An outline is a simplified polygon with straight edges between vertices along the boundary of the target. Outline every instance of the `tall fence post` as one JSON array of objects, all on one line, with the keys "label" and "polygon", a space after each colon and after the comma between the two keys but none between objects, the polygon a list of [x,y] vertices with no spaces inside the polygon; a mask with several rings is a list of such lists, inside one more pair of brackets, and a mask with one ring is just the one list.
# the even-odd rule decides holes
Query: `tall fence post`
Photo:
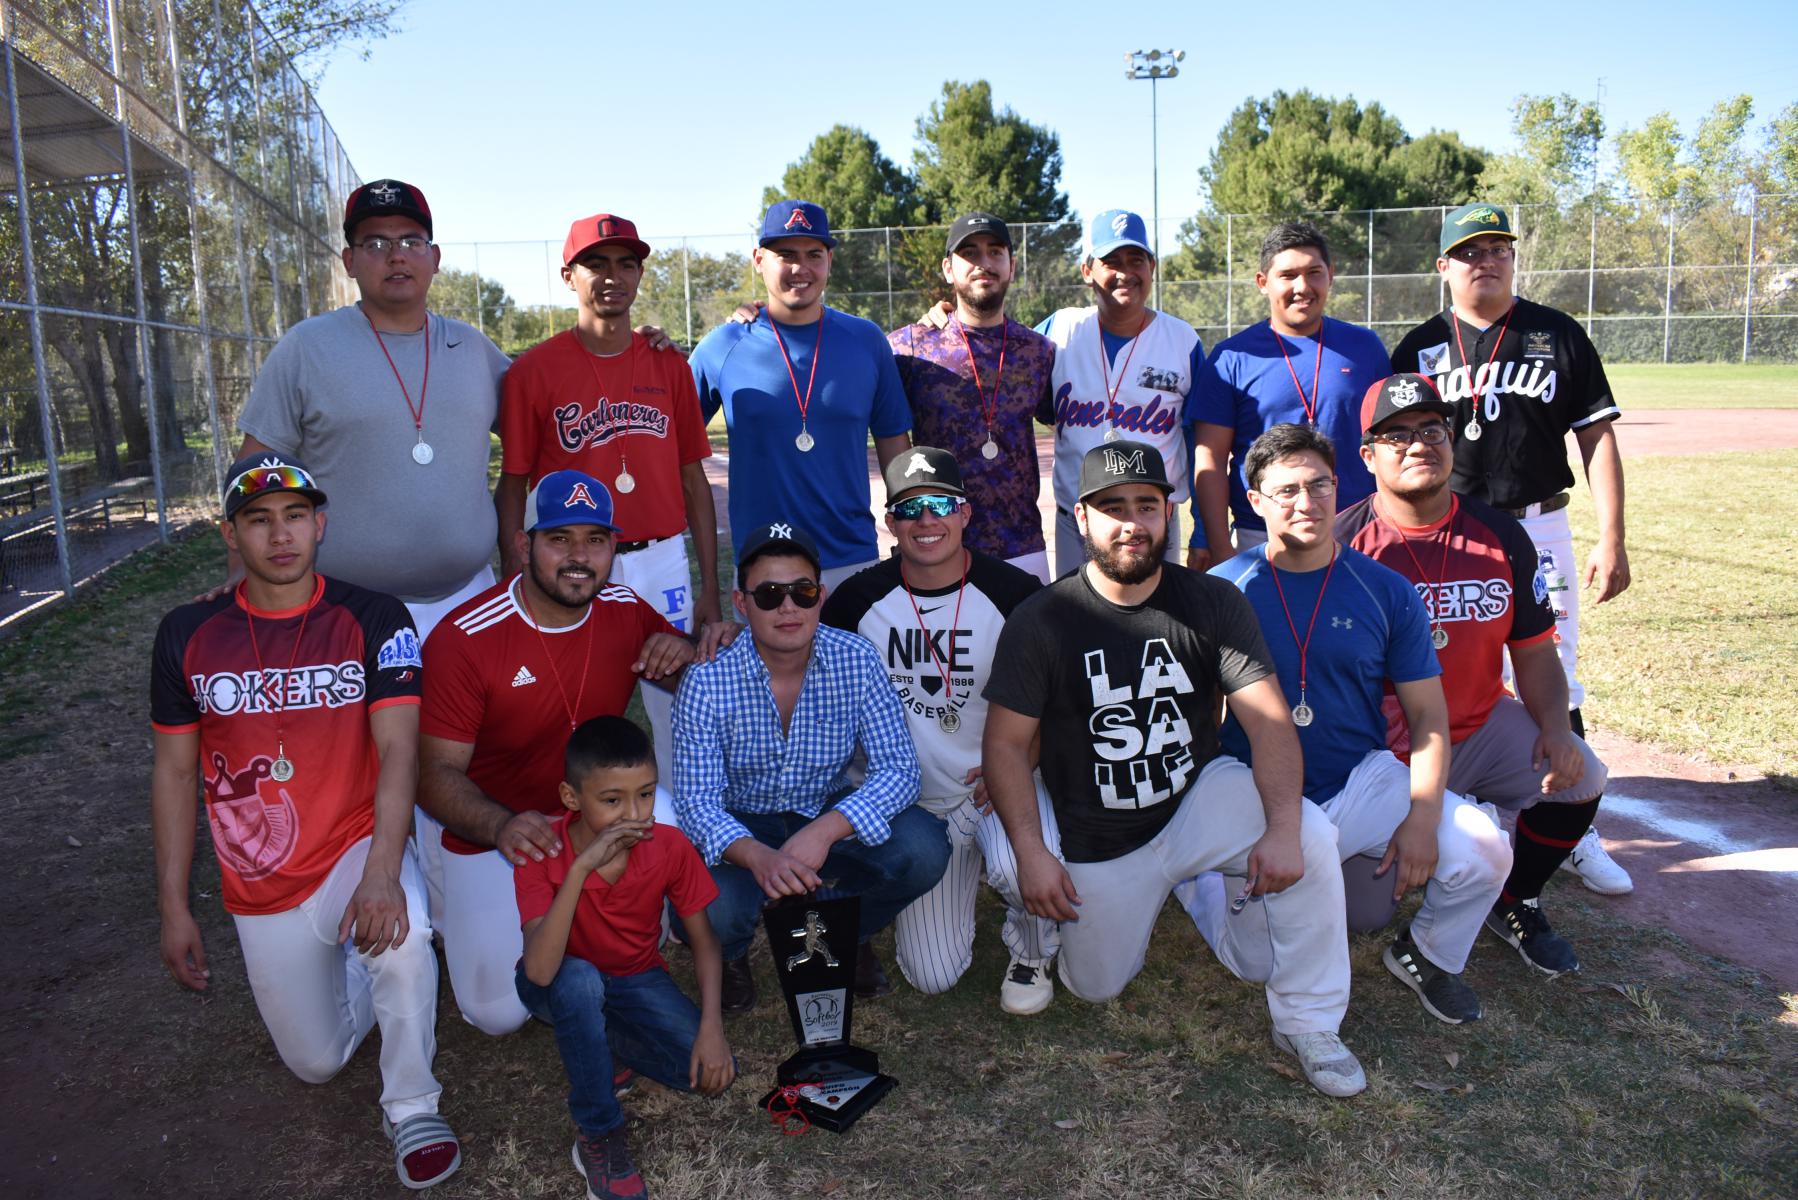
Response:
[{"label": "tall fence post", "polygon": [[692,287],[689,243],[687,238],[682,239],[682,266],[683,274],[686,345],[690,350],[694,344],[693,323]]},{"label": "tall fence post", "polygon": [[151,344],[142,268],[137,183],[124,86],[117,8],[113,0],[107,0],[106,10],[109,29],[110,56],[114,85],[115,112],[120,131],[127,203],[127,220],[136,320],[134,331],[147,418],[152,481],[157,510],[158,539],[166,544],[169,539],[161,447],[160,410],[151,355]]},{"label": "tall fence post", "polygon": [[1590,229],[1588,279],[1588,301],[1586,321],[1586,331],[1590,339],[1594,324],[1595,302],[1596,254],[1598,216],[1597,197],[1595,193],[1591,198],[1592,207]]},{"label": "tall fence post", "polygon": [[42,329],[26,169],[23,150],[21,117],[19,110],[13,40],[10,35],[0,41],[0,57],[3,61],[12,161],[17,192],[17,203],[30,347],[36,378],[39,418],[47,466],[47,479],[61,584],[64,595],[73,598],[74,587],[62,493]]},{"label": "tall fence post", "polygon": [[1664,302],[1663,364],[1669,362],[1671,341],[1673,274],[1675,254],[1675,218],[1673,205],[1669,204],[1667,213],[1668,247]]},{"label": "tall fence post", "polygon": [[1366,276],[1364,324],[1371,327],[1373,320],[1374,258],[1374,210],[1370,208],[1367,215],[1366,238]]},{"label": "tall fence post", "polygon": [[1750,217],[1745,284],[1743,338],[1741,362],[1748,363],[1750,355],[1752,311],[1757,228],[1758,192],[1750,190]]},{"label": "tall fence post", "polygon": [[1226,338],[1234,333],[1233,310],[1233,221],[1232,214],[1226,213],[1226,272],[1225,276],[1226,290]]},{"label": "tall fence post", "polygon": [[885,242],[887,318],[886,328],[894,328],[893,280],[891,234],[891,226],[884,228]]}]

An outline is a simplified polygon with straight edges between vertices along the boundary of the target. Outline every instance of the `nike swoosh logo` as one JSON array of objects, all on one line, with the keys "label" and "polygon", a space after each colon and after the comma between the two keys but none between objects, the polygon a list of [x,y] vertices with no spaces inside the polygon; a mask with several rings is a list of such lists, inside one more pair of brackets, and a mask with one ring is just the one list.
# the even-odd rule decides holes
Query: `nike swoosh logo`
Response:
[{"label": "nike swoosh logo", "polygon": [[461,344],[459,341],[455,342],[446,342],[446,349],[451,349],[455,348]]},{"label": "nike swoosh logo", "polygon": [[936,611],[937,611],[944,606],[935,606],[937,607],[925,608],[922,607],[918,610],[920,615],[927,615]]}]

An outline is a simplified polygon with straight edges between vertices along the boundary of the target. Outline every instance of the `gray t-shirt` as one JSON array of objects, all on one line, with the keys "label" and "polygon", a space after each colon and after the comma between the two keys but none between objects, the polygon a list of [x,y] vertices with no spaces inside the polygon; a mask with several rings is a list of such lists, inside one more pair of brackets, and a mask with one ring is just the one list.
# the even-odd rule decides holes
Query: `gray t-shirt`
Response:
[{"label": "gray t-shirt", "polygon": [[[309,319],[292,328],[267,357],[238,421],[238,430],[277,451],[295,455],[310,469],[329,498],[329,524],[317,564],[321,573],[414,602],[439,600],[460,588],[491,558],[498,532],[487,472],[507,358],[484,334],[462,322],[431,314],[425,332],[382,333],[393,369],[358,305],[351,305]],[[423,435],[435,453],[430,465],[420,466],[411,455],[419,436],[393,368],[397,368],[416,406],[420,401],[426,334],[431,338],[429,387],[424,396]]]}]

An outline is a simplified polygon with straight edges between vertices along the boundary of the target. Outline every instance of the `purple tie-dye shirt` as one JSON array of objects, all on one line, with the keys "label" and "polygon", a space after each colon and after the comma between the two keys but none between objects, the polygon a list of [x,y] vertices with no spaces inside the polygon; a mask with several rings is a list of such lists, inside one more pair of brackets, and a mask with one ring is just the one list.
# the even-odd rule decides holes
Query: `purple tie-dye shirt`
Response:
[{"label": "purple tie-dye shirt", "polygon": [[[1050,391],[1054,353],[1053,343],[1028,327],[1008,319],[1002,327],[966,328],[967,346],[963,341],[963,326],[953,317],[943,330],[918,322],[888,334],[913,416],[912,442],[950,451],[959,464],[974,511],[963,541],[971,548],[1004,560],[1045,550],[1039,499],[1040,478],[1033,416]],[[968,356],[971,346],[978,368],[981,388],[991,406],[996,380],[998,391],[991,432],[1000,454],[990,461],[980,453],[989,433]],[[1005,361],[1002,378],[998,368],[1003,343]]]}]

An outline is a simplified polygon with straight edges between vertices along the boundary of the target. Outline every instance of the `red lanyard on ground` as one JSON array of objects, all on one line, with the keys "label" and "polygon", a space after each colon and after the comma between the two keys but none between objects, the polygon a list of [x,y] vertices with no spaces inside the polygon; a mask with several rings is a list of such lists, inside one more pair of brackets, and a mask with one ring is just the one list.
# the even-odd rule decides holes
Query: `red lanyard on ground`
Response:
[{"label": "red lanyard on ground", "polygon": [[1307,399],[1294,367],[1283,336],[1269,324],[1270,332],[1276,339],[1301,402],[1308,424],[1317,425],[1316,414],[1319,395],[1319,386],[1323,345],[1323,327],[1321,322],[1316,340],[1317,344],[1313,384],[1311,396]]}]

